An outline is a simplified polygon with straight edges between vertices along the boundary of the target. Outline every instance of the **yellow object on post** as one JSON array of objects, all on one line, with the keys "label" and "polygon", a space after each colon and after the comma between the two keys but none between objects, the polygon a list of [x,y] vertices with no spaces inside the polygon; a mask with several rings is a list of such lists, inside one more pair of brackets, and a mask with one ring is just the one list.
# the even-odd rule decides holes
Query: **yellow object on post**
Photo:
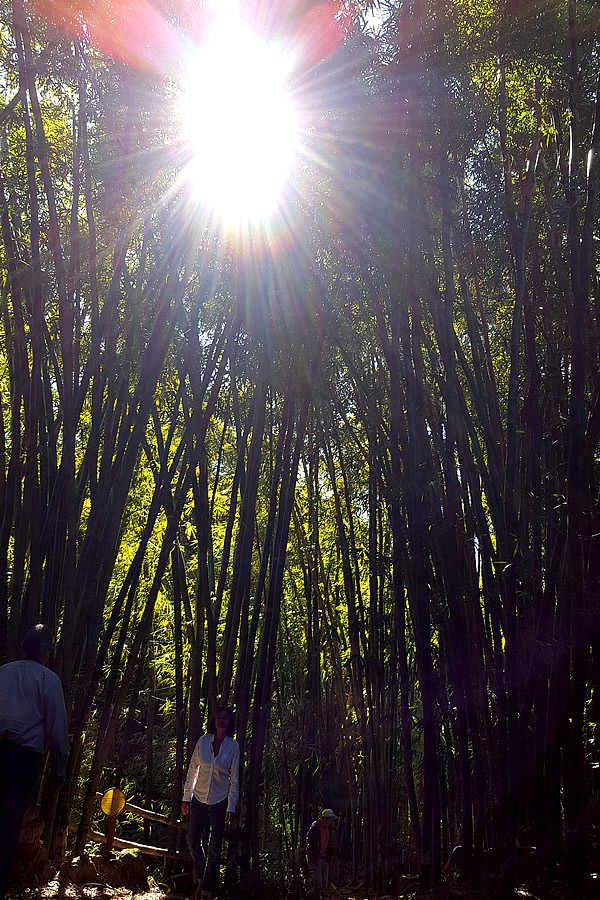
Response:
[{"label": "yellow object on post", "polygon": [[114,840],[116,821],[117,816],[122,812],[126,804],[126,799],[124,793],[118,788],[110,788],[103,795],[100,802],[101,809],[108,818],[106,833],[106,838],[105,853],[109,854],[112,849]]}]

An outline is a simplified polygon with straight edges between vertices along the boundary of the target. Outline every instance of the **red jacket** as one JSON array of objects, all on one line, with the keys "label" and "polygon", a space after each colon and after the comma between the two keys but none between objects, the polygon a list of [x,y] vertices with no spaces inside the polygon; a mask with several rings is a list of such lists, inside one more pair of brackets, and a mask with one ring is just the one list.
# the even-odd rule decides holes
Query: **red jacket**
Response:
[{"label": "red jacket", "polygon": [[[320,823],[323,819],[319,818],[312,823],[309,829],[307,837],[308,845],[308,857],[309,863],[316,864],[320,856],[321,844]],[[325,853],[325,859],[329,862],[331,858],[332,850],[332,829],[329,823],[328,828],[329,835]]]}]

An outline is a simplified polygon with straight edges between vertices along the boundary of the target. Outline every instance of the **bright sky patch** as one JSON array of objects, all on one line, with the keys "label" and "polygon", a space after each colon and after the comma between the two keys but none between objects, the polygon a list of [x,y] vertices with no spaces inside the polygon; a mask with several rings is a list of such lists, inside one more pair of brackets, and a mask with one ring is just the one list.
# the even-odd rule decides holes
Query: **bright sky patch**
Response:
[{"label": "bright sky patch", "polygon": [[266,43],[230,14],[218,20],[204,42],[194,53],[187,68],[181,112],[184,134],[190,153],[188,176],[201,201],[227,223],[263,220],[276,210],[297,149],[297,125],[287,86],[289,67],[285,55],[275,45]]}]

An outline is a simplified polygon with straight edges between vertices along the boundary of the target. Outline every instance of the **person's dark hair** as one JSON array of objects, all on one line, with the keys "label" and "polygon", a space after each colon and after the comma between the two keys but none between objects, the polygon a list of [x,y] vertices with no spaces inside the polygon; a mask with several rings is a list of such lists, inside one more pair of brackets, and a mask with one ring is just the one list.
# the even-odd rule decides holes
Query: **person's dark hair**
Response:
[{"label": "person's dark hair", "polygon": [[216,734],[215,716],[221,712],[227,712],[229,719],[229,721],[226,732],[226,736],[233,737],[235,730],[235,720],[233,712],[230,707],[219,707],[214,711],[209,720],[207,731],[208,734]]},{"label": "person's dark hair", "polygon": [[23,658],[40,662],[45,653],[52,650],[54,646],[54,636],[49,626],[41,623],[29,629],[24,638],[22,644]]}]

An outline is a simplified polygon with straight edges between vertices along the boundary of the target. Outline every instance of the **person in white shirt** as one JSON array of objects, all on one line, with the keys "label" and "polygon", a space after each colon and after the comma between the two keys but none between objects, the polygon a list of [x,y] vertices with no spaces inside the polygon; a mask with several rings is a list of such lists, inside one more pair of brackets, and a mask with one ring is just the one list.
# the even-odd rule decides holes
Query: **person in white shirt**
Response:
[{"label": "person in white shirt", "polygon": [[60,784],[64,781],[68,756],[67,718],[61,681],[55,673],[47,668],[54,645],[54,637],[48,625],[39,624],[27,631],[22,646],[24,659],[8,663],[0,667],[0,898],[4,898],[11,868],[19,840],[22,821],[34,790],[45,746],[49,746],[55,779]]},{"label": "person in white shirt", "polygon": [[188,841],[198,882],[196,898],[210,897],[219,882],[221,848],[225,825],[235,811],[239,794],[239,745],[234,739],[234,718],[230,707],[220,707],[209,721],[207,732],[198,740],[191,758],[184,788],[182,804],[182,816],[190,816]]}]

